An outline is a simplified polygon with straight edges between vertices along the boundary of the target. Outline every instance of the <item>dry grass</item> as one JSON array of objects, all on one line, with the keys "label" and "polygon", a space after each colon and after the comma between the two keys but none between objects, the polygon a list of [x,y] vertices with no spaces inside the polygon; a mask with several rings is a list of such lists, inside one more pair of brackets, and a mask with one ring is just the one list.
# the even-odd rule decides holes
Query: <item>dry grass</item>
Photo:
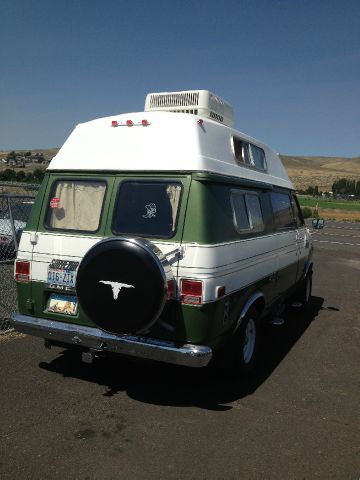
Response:
[{"label": "dry grass", "polygon": [[321,218],[323,218],[328,220],[347,221],[359,221],[360,223],[360,212],[358,211],[350,211],[334,209],[319,209],[318,211],[320,219]]},{"label": "dry grass", "polygon": [[307,187],[317,185],[320,191],[331,191],[332,185],[335,181],[341,178],[353,179],[357,181],[360,180],[360,157],[353,158],[335,157],[293,157],[281,155],[281,158],[289,176],[297,189],[305,190]]}]

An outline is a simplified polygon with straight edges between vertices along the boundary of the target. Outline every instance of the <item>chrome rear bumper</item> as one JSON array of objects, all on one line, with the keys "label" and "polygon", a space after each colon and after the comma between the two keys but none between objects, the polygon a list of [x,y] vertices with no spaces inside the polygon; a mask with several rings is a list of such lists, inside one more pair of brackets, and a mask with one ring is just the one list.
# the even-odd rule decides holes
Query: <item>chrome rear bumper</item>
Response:
[{"label": "chrome rear bumper", "polygon": [[212,357],[212,351],[211,347],[188,344],[184,344],[178,347],[175,343],[133,335],[117,335],[106,332],[96,328],[55,321],[18,314],[14,314],[11,318],[11,323],[16,330],[23,333],[44,338],[52,341],[75,345],[88,349],[121,354],[191,367],[202,367],[207,365],[210,361]]}]

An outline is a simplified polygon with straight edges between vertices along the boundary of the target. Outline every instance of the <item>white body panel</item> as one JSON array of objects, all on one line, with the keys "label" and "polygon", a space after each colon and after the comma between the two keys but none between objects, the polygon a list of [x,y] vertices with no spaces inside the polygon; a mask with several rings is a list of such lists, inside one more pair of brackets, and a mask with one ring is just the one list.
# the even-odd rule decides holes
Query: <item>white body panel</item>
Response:
[{"label": "white body panel", "polygon": [[[226,295],[254,284],[276,272],[294,265],[293,284],[296,279],[296,265],[299,259],[299,251],[296,244],[296,231],[288,232],[282,232],[220,244],[210,245],[184,244],[184,257],[180,259],[178,272],[179,277],[199,279],[203,281],[204,287],[204,293],[203,298],[204,302],[214,301],[216,297],[217,287],[226,286]],[[308,250],[303,253],[303,258],[308,258]]]},{"label": "white body panel", "polygon": [[[53,232],[37,232],[37,240],[35,245],[31,245],[31,237],[34,233],[26,231],[22,235],[18,253],[18,259],[28,260],[32,260],[31,280],[42,282],[47,282],[47,278],[48,268],[52,260],[67,260],[80,262],[88,250],[97,243],[105,238],[99,237]],[[161,242],[154,242],[157,247],[166,255],[170,265],[176,263],[178,258],[176,252],[181,245],[177,243]]]},{"label": "white body panel", "polygon": [[[159,242],[154,242],[157,247],[166,255],[169,262],[173,267],[173,272],[178,279],[185,278],[192,278],[203,281],[204,288],[203,295],[203,303],[216,300],[217,287],[226,286],[226,295],[254,284],[276,272],[296,263],[299,259],[299,250],[296,243],[296,231],[289,231],[225,243],[208,245],[201,244],[182,244],[182,254],[178,262],[177,250],[181,247],[179,243]],[[47,283],[48,268],[53,259],[76,261],[80,262],[87,251],[99,241],[103,239],[102,237],[88,237],[81,235],[71,235],[55,233],[37,233],[37,244],[31,245],[31,232],[25,231],[22,236],[18,255],[19,259],[32,260],[31,280]],[[307,258],[309,249],[303,249],[301,258]]]},{"label": "white body panel", "polygon": [[[293,189],[293,187],[277,154],[264,144],[242,133],[208,119],[204,120],[202,127],[197,122],[198,116],[188,114],[161,112],[141,112],[104,118],[78,125],[49,165],[48,170],[77,171],[117,171],[156,172],[164,171],[173,172],[211,172],[238,178],[242,178]],[[237,164],[232,148],[231,139],[233,135],[259,146],[265,151],[268,171],[263,172]],[[112,127],[111,122],[125,123],[129,119],[138,124],[144,117],[151,123],[146,127],[140,125]]]}]

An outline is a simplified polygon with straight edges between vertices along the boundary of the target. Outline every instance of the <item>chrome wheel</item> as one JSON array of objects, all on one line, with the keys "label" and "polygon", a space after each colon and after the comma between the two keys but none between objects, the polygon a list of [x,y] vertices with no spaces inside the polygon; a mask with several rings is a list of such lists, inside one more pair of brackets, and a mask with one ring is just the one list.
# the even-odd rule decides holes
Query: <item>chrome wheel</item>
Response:
[{"label": "chrome wheel", "polygon": [[256,337],[256,328],[255,321],[251,318],[250,318],[247,323],[245,331],[245,335],[243,349],[243,355],[244,363],[247,364],[250,362],[253,356],[255,347]]}]

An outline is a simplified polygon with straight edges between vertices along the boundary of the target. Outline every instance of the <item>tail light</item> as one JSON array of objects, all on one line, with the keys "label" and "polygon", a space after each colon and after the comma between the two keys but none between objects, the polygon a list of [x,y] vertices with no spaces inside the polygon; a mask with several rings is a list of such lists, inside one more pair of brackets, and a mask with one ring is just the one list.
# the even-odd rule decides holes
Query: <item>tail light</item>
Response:
[{"label": "tail light", "polygon": [[17,260],[15,264],[15,280],[20,283],[28,283],[30,280],[30,263],[29,261]]},{"label": "tail light", "polygon": [[203,296],[203,282],[195,280],[191,280],[181,279],[181,302],[184,304],[189,304],[198,305],[202,304]]}]

